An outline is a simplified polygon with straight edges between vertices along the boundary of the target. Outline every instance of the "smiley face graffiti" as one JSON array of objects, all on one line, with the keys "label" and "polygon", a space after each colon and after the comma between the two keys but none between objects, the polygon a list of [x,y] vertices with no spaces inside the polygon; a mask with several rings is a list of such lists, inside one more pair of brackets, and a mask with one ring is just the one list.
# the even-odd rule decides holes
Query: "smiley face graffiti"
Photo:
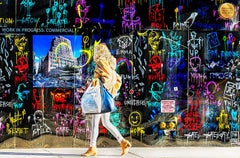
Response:
[{"label": "smiley face graffiti", "polygon": [[128,118],[129,122],[131,126],[135,127],[139,126],[142,121],[142,117],[140,112],[136,111],[135,111],[131,112],[131,113]]}]

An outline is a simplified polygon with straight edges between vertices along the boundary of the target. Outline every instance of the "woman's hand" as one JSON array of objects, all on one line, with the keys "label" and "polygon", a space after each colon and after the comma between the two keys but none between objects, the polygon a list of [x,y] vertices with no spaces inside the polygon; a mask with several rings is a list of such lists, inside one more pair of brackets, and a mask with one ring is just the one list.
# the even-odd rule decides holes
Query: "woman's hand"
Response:
[{"label": "woman's hand", "polygon": [[92,81],[92,86],[94,87],[100,84],[99,81],[99,79],[98,78],[94,78]]}]

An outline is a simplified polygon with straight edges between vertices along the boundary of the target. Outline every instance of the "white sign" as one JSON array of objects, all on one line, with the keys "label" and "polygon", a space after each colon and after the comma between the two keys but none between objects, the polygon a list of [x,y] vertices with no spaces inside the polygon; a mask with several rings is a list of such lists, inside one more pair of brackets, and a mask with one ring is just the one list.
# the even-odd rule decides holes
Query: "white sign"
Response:
[{"label": "white sign", "polygon": [[164,113],[174,113],[175,111],[175,100],[161,100],[161,112]]}]

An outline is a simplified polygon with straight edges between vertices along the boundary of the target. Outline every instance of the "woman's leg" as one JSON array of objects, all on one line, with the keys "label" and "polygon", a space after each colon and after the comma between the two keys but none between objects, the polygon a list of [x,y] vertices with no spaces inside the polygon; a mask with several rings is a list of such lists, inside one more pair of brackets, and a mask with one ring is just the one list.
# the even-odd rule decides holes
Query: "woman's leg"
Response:
[{"label": "woman's leg", "polygon": [[99,133],[99,122],[102,114],[93,114],[92,117],[92,123],[91,132],[90,143],[90,147],[96,147],[96,144]]},{"label": "woman's leg", "polygon": [[111,134],[116,138],[119,143],[121,143],[121,142],[123,139],[123,137],[118,130],[110,121],[110,113],[105,113],[101,115],[101,120],[104,127],[109,131],[110,131]]},{"label": "woman's leg", "polygon": [[121,155],[126,155],[124,154],[128,153],[129,149],[131,146],[130,142],[124,139],[123,137],[118,130],[110,121],[110,113],[104,113],[106,114],[102,114],[101,118],[103,126],[109,130],[107,131],[111,131],[110,132],[117,140],[120,144],[121,148],[122,146],[122,151]]},{"label": "woman's leg", "polygon": [[96,156],[97,152],[96,147],[96,143],[99,133],[99,123],[101,116],[101,114],[94,114],[92,115],[91,130],[90,143],[90,147],[88,149],[85,153],[81,154],[81,156]]}]

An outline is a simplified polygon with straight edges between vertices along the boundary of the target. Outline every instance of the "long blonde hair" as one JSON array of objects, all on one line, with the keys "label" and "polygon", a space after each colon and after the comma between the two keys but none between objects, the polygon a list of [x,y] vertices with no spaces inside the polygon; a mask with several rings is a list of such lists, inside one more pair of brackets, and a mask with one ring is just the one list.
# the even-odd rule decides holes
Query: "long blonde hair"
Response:
[{"label": "long blonde hair", "polygon": [[107,57],[111,55],[110,51],[109,50],[107,47],[108,46],[104,43],[99,43],[101,44],[94,45],[93,54],[93,60],[95,61],[102,57]]},{"label": "long blonde hair", "polygon": [[112,56],[110,51],[105,43],[101,43],[94,45],[93,54],[93,61],[97,62],[99,60],[107,60],[112,69],[116,69],[116,58],[113,56]]}]

